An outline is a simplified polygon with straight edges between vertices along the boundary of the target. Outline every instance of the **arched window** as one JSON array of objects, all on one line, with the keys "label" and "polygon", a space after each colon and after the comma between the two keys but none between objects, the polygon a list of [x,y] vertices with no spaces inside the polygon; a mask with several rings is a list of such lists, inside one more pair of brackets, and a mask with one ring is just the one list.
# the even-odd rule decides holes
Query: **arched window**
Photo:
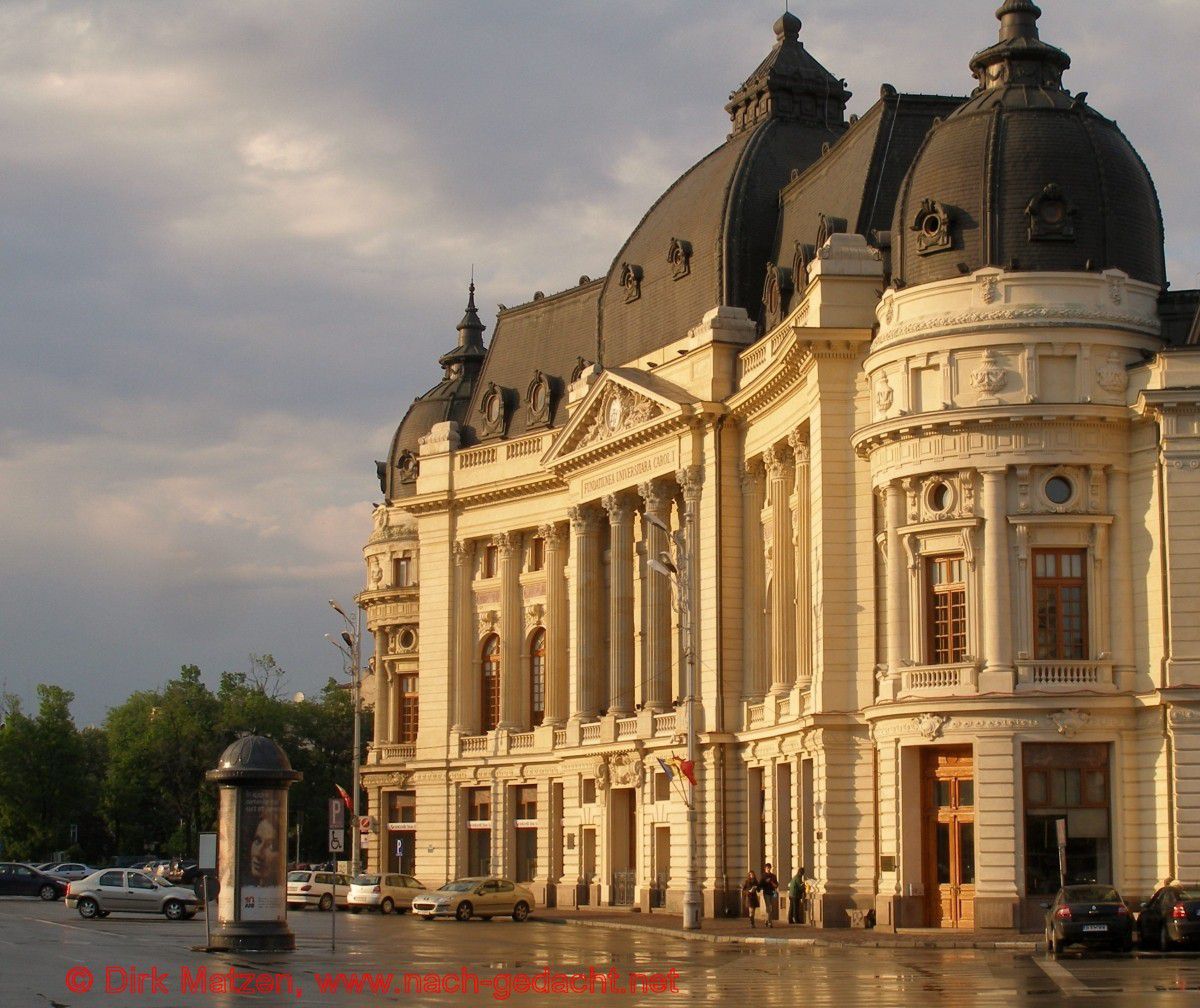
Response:
[{"label": "arched window", "polygon": [[544,718],[545,706],[546,632],[544,628],[538,628],[533,634],[530,641],[531,726],[536,727],[542,724]]},{"label": "arched window", "polygon": [[500,697],[501,693],[500,676],[500,640],[498,635],[493,634],[486,638],[482,646],[481,679],[482,692],[481,697],[481,715],[482,719],[481,730],[485,733],[496,729],[500,719]]}]

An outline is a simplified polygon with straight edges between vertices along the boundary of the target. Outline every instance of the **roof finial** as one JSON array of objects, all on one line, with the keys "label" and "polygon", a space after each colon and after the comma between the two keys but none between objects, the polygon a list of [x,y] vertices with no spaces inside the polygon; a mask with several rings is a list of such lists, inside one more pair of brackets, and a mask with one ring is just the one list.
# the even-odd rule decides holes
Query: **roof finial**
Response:
[{"label": "roof finial", "polygon": [[785,41],[796,41],[802,27],[801,19],[790,13],[785,2],[785,12],[775,23],[773,27],[777,38],[780,42]]},{"label": "roof finial", "polygon": [[1039,39],[1039,31],[1036,22],[1043,12],[1030,0],[1007,0],[996,12],[996,18],[1001,21],[1000,38],[1001,42],[1019,38]]}]

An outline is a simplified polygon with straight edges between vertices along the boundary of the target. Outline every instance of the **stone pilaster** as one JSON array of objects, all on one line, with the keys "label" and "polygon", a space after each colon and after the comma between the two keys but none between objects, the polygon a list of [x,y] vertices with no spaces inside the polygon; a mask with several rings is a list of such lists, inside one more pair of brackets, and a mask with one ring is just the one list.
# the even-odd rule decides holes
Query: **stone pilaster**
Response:
[{"label": "stone pilaster", "polygon": [[1009,553],[1006,490],[1006,469],[983,470],[984,546],[983,629],[984,665],[979,687],[981,692],[1011,692],[1014,684],[1013,633],[1010,596]]},{"label": "stone pilaster", "polygon": [[899,688],[904,663],[907,656],[908,634],[907,620],[908,604],[905,591],[907,568],[900,530],[905,520],[906,495],[902,483],[893,480],[886,486],[885,507],[886,533],[886,591],[887,661],[890,690],[885,699],[894,697]]},{"label": "stone pilaster", "polygon": [[599,541],[599,516],[595,508],[580,504],[569,509],[572,539],[570,555],[571,580],[570,587],[571,610],[570,631],[572,643],[569,662],[569,676],[571,703],[570,717],[580,720],[594,720],[597,713],[597,686],[603,667],[603,655],[600,650],[594,608],[602,586]]},{"label": "stone pilaster", "polygon": [[386,683],[386,665],[383,657],[386,652],[387,633],[383,630],[376,630],[374,634],[375,644],[374,672],[376,693],[375,698],[373,722],[373,737],[376,747],[386,742],[386,717],[388,697],[388,689]]},{"label": "stone pilaster", "polygon": [[524,628],[524,616],[520,581],[521,535],[514,533],[503,533],[494,538],[498,553],[501,594],[501,688],[499,729],[518,732],[528,726],[528,715],[523,711],[528,702],[524,687],[527,677],[522,663]]},{"label": "stone pilaster", "polygon": [[455,627],[455,644],[454,709],[452,715],[452,730],[460,734],[472,734],[479,731],[481,714],[479,710],[480,690],[478,679],[479,662],[477,652],[472,584],[474,572],[474,545],[470,542],[458,542],[453,546],[456,610],[453,616]]},{"label": "stone pilaster", "polygon": [[547,581],[546,648],[546,685],[544,725],[561,726],[567,720],[568,704],[568,601],[565,565],[566,559],[566,536],[558,525],[544,525],[539,528],[539,534],[545,542],[545,565]]},{"label": "stone pilaster", "polygon": [[791,556],[792,526],[788,484],[788,465],[782,452],[772,445],[763,455],[767,478],[767,496],[772,525],[771,656],[771,693],[776,694],[788,693],[794,681],[795,667],[795,559]]},{"label": "stone pilaster", "polygon": [[744,575],[743,616],[745,630],[743,636],[743,697],[749,701],[761,701],[768,687],[768,672],[764,656],[763,624],[765,580],[761,516],[763,506],[762,465],[756,462],[746,463],[741,475],[743,519],[743,541]]},{"label": "stone pilaster", "polygon": [[603,503],[610,520],[609,625],[609,714],[619,717],[631,716],[634,708],[633,674],[634,662],[633,579],[633,525],[634,503],[630,496],[616,494],[605,496]]},{"label": "stone pilaster", "polygon": [[810,512],[810,452],[806,434],[797,429],[789,438],[794,460],[794,491],[792,497],[792,538],[795,561],[795,613],[796,623],[795,638],[797,683],[803,690],[810,686],[813,674],[812,604]]},{"label": "stone pilaster", "polygon": [[[644,629],[645,652],[643,660],[644,677],[641,686],[641,696],[644,707],[655,712],[669,710],[671,695],[671,634],[674,621],[672,613],[672,587],[668,578],[657,571],[647,570],[645,582],[645,613],[646,625]],[[661,480],[641,484],[639,491],[645,503],[645,513],[669,527],[673,489]],[[665,529],[646,520],[644,529],[646,560],[657,560],[663,552],[669,553],[668,535]]]}]

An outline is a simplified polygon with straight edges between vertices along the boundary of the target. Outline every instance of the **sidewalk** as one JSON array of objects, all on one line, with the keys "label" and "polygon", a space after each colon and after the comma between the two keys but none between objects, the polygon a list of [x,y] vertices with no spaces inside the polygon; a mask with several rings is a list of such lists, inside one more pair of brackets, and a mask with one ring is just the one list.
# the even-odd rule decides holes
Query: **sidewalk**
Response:
[{"label": "sidewalk", "polygon": [[795,947],[939,948],[1034,950],[1040,946],[1039,936],[1001,929],[983,930],[902,929],[894,933],[884,929],[819,928],[781,923],[768,930],[761,922],[752,930],[746,918],[704,918],[699,931],[683,932],[681,917],[663,912],[642,913],[610,908],[571,910],[550,908],[535,913],[529,920],[550,924],[586,926],[662,934],[685,940],[747,945],[783,945]]}]

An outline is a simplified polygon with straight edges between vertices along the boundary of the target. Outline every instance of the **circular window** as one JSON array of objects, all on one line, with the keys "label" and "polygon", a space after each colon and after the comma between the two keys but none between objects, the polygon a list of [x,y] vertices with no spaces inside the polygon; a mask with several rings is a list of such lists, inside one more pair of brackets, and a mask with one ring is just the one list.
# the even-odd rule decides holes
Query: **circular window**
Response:
[{"label": "circular window", "polygon": [[494,394],[488,398],[485,407],[487,422],[494,424],[500,420],[501,404],[499,395]]},{"label": "circular window", "polygon": [[1047,480],[1044,487],[1044,494],[1049,501],[1056,505],[1065,505],[1074,495],[1074,484],[1065,477],[1057,475]]},{"label": "circular window", "polygon": [[539,383],[533,388],[530,400],[530,404],[532,409],[535,414],[539,414],[545,409],[547,396],[545,384]]},{"label": "circular window", "polygon": [[412,629],[406,628],[400,632],[398,641],[399,645],[402,650],[410,650],[415,646],[416,640],[416,636]]},{"label": "circular window", "polygon": [[951,489],[946,482],[937,482],[930,487],[927,499],[931,510],[938,513],[946,511],[949,507],[952,499]]},{"label": "circular window", "polygon": [[1055,200],[1047,200],[1041,204],[1038,213],[1041,220],[1046,224],[1055,225],[1061,224],[1065,218],[1066,214],[1065,204],[1061,201]]},{"label": "circular window", "polygon": [[932,237],[938,235],[942,228],[942,222],[940,218],[937,214],[929,214],[924,218],[922,226],[925,234]]}]

